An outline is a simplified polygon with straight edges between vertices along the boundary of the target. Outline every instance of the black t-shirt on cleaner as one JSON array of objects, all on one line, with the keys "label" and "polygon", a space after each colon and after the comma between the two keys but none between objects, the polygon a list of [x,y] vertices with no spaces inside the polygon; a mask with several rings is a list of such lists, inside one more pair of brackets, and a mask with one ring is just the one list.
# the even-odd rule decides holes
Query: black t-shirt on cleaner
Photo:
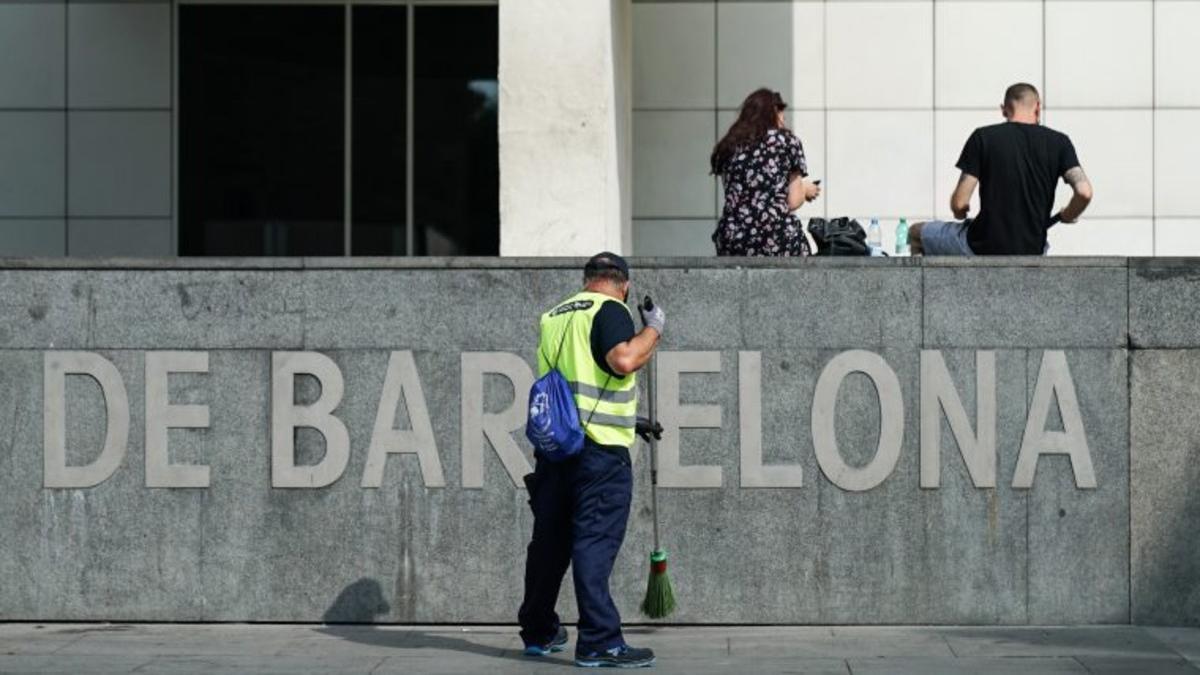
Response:
[{"label": "black t-shirt on cleaner", "polygon": [[607,300],[593,318],[590,337],[591,350],[594,361],[600,369],[618,381],[624,378],[613,371],[607,362],[606,356],[614,347],[635,337],[635,328],[629,311],[620,303],[615,300]]},{"label": "black t-shirt on cleaner", "polygon": [[[592,357],[599,368],[611,377],[614,382],[623,380],[625,376],[615,373],[607,363],[606,356],[612,348],[633,338],[636,332],[630,313],[621,303],[615,300],[604,301],[601,308],[593,318],[590,339]],[[617,446],[597,446],[618,453],[628,462],[628,448]],[[583,420],[587,420],[590,410],[580,410]],[[589,437],[584,441],[590,445],[596,445]]]},{"label": "black t-shirt on cleaner", "polygon": [[968,243],[974,253],[988,255],[1040,255],[1044,253],[1057,182],[1065,172],[1080,165],[1069,136],[1040,125],[1006,122],[976,129],[966,142],[957,164],[960,170],[978,178],[980,187],[981,209],[968,228]]}]

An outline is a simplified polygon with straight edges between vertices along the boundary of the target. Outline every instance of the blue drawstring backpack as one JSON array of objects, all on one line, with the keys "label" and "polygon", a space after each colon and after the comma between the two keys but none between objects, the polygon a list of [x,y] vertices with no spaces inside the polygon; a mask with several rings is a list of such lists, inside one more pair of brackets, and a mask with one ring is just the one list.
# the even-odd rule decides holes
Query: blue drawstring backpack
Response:
[{"label": "blue drawstring backpack", "polygon": [[580,424],[580,415],[569,383],[557,368],[558,360],[574,319],[574,314],[565,328],[555,359],[546,375],[535,381],[530,390],[528,414],[525,432],[536,452],[550,461],[559,462],[578,455],[584,447],[584,431]]}]

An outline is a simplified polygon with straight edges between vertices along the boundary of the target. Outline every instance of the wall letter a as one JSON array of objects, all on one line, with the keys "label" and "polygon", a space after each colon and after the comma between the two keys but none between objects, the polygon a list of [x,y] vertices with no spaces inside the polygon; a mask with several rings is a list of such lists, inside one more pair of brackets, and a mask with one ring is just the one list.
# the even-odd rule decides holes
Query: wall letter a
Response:
[{"label": "wall letter a", "polygon": [[[1043,355],[1013,481],[1013,488],[1032,488],[1038,457],[1043,454],[1065,454],[1069,456],[1078,488],[1094,489],[1097,485],[1075,389],[1064,351],[1046,351]],[[1053,399],[1057,399],[1064,431],[1046,431],[1045,426]]]}]

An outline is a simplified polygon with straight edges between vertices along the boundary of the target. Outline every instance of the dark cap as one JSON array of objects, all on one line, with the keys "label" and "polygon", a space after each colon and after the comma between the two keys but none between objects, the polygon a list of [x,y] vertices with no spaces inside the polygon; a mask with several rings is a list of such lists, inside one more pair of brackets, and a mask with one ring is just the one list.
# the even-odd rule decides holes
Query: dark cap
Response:
[{"label": "dark cap", "polygon": [[589,259],[584,268],[585,275],[590,272],[604,270],[616,270],[622,273],[627,280],[629,277],[629,268],[627,262],[619,255],[607,251],[596,254]]}]

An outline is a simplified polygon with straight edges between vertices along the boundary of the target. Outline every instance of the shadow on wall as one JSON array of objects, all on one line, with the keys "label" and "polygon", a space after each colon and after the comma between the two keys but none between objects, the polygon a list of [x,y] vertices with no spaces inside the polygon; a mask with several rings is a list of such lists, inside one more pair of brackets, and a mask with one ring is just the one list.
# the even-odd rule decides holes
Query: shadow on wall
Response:
[{"label": "shadow on wall", "polygon": [[[391,609],[377,580],[370,578],[361,578],[343,589],[321,619],[327,624],[317,629],[318,633],[365,645],[396,648],[398,656],[408,651],[422,649],[457,652],[497,658],[525,659],[519,651],[515,628],[492,628],[466,629],[459,627],[388,628],[377,625]],[[565,666],[574,666],[571,661],[546,659]],[[468,629],[473,640],[460,637]]]},{"label": "shadow on wall", "polygon": [[367,623],[375,623],[382,616],[387,614],[392,609],[383,596],[382,587],[376,579],[362,578],[345,587],[322,616],[322,621],[328,624]]}]

